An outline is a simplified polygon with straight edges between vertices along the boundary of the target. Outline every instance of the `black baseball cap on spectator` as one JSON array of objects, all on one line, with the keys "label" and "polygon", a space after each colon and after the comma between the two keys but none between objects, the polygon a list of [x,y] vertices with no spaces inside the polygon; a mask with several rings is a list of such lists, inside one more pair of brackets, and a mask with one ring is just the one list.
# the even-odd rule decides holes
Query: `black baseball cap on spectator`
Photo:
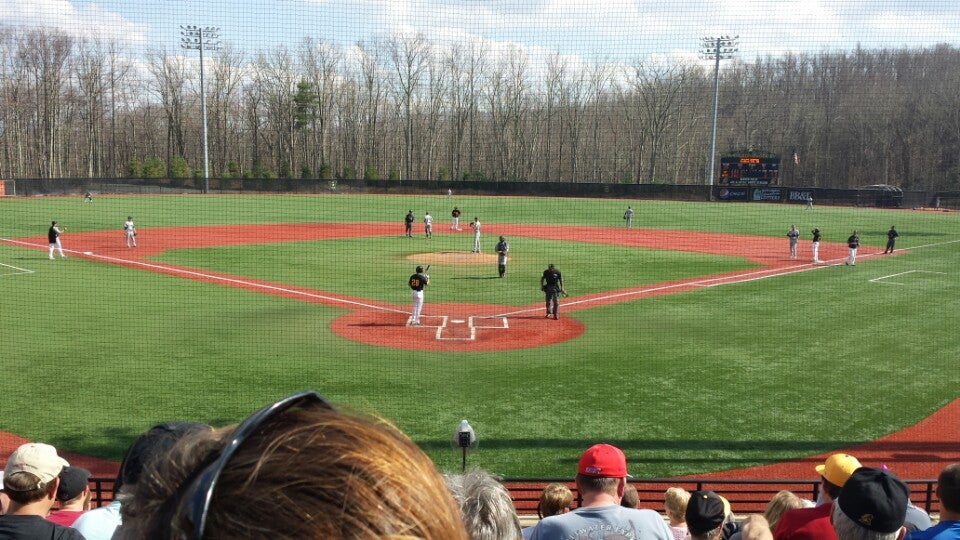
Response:
[{"label": "black baseball cap on spectator", "polygon": [[909,488],[905,483],[888,471],[869,467],[861,467],[854,471],[841,490],[837,502],[840,509],[845,515],[860,526],[872,531],[883,533],[895,532],[903,526],[909,495]]},{"label": "black baseball cap on spectator", "polygon": [[201,431],[207,431],[213,429],[208,424],[193,422],[166,422],[155,425],[138,437],[128,448],[120,466],[114,488],[114,492],[119,491],[124,484],[136,484],[145,468],[153,459],[168,452],[178,440],[189,434]]},{"label": "black baseball cap on spectator", "polygon": [[719,527],[725,519],[725,506],[722,499],[714,491],[693,491],[689,500],[685,514],[688,530],[693,534],[702,535]]},{"label": "black baseball cap on spectator", "polygon": [[60,480],[56,495],[56,500],[63,502],[72,500],[82,494],[88,483],[91,472],[83,468],[70,466],[63,468],[59,476]]}]

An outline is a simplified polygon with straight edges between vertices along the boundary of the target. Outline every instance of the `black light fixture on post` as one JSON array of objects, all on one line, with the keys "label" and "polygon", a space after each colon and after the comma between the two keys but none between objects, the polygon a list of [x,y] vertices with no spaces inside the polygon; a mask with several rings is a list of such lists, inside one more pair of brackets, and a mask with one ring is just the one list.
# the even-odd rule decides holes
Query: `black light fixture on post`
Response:
[{"label": "black light fixture on post", "polygon": [[475,432],[466,419],[461,421],[453,435],[453,444],[462,449],[462,471],[465,472],[466,468],[467,452],[468,448],[476,447],[477,443],[477,438]]}]

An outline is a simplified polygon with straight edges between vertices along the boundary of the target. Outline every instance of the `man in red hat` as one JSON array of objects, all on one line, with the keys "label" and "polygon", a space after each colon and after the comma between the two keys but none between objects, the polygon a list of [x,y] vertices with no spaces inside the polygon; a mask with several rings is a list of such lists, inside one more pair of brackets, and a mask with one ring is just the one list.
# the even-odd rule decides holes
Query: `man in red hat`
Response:
[{"label": "man in red hat", "polygon": [[575,482],[583,501],[580,507],[568,513],[544,518],[533,530],[532,540],[551,540],[577,537],[590,538],[639,538],[655,540],[672,540],[673,536],[662,518],[657,512],[647,509],[624,508],[620,503],[626,487],[627,472],[625,455],[619,448],[606,444],[596,444],[585,451],[580,457]]}]

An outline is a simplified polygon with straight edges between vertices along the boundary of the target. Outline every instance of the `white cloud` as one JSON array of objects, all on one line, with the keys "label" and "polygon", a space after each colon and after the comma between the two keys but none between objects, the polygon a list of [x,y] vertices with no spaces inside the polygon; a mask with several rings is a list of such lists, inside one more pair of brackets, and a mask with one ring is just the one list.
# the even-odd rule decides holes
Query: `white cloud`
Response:
[{"label": "white cloud", "polygon": [[146,41],[147,26],[135,23],[126,20],[117,13],[105,10],[95,4],[79,7],[69,0],[0,0],[0,23],[20,28],[31,28],[40,27],[57,29],[66,34],[78,37],[98,37],[108,41],[132,43],[142,43]]}]

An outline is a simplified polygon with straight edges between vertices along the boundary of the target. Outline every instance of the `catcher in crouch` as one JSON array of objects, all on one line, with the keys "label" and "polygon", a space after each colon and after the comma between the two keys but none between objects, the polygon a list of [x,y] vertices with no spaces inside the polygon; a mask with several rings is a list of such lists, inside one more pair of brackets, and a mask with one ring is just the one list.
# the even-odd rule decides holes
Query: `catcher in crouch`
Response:
[{"label": "catcher in crouch", "polygon": [[548,318],[552,316],[555,320],[558,319],[558,307],[559,303],[558,298],[560,294],[566,294],[562,278],[561,272],[555,268],[554,264],[549,264],[547,269],[543,273],[541,280],[541,290],[545,293],[546,305],[546,317]]}]

